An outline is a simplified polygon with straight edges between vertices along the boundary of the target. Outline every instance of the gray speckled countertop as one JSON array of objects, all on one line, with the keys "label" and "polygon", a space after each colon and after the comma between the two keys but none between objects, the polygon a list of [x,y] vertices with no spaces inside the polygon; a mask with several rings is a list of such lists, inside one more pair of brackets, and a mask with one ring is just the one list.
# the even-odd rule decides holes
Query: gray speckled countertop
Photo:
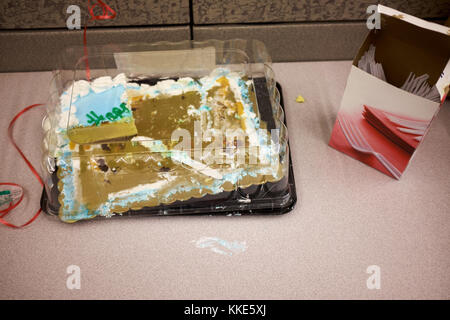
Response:
[{"label": "gray speckled countertop", "polygon": [[[396,181],[330,148],[327,144],[345,86],[351,62],[326,62],[277,63],[273,66],[283,90],[299,203],[293,211],[283,216],[122,218],[67,224],[43,214],[30,226],[21,230],[13,230],[0,225],[0,298],[51,298],[72,299],[90,298],[115,299],[119,298],[174,299],[265,299],[341,298],[350,299],[450,298],[450,104],[447,100],[401,181]],[[17,111],[29,104],[45,101],[47,94],[46,89],[51,76],[49,72],[0,74],[1,118],[0,181],[10,181],[25,185],[26,193],[24,203],[11,214],[10,221],[21,224],[38,208],[41,189],[7,140],[7,125]],[[35,165],[39,166],[41,136],[40,124],[44,109],[34,110],[19,120],[14,131],[17,141]],[[215,237],[229,241],[246,242],[247,248],[244,252],[225,255],[196,247],[192,241],[204,237]],[[68,265],[78,265],[81,270],[81,290],[69,290],[66,286]],[[369,290],[366,285],[368,265],[379,265],[381,272],[381,289]],[[294,101],[299,93],[307,101],[301,105]]]}]

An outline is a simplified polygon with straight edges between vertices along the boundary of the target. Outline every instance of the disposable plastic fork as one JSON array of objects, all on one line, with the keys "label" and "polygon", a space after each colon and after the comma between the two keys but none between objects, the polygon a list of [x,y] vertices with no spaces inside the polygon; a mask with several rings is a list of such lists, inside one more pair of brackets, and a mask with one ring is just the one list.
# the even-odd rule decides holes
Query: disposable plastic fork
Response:
[{"label": "disposable plastic fork", "polygon": [[386,117],[392,122],[398,125],[413,129],[424,130],[428,127],[429,122],[420,121],[408,120],[396,117],[385,113]]},{"label": "disposable plastic fork", "polygon": [[397,128],[397,129],[402,132],[408,133],[409,134],[422,136],[423,134],[424,136],[425,130],[419,129],[412,129],[400,127]]},{"label": "disposable plastic fork", "polygon": [[340,114],[338,117],[338,121],[341,128],[345,137],[353,149],[362,153],[374,155],[385,168],[397,179],[399,179],[402,173],[393,165],[381,154],[375,151],[370,145],[360,131],[359,128],[352,123],[351,120],[346,119],[344,115]]}]

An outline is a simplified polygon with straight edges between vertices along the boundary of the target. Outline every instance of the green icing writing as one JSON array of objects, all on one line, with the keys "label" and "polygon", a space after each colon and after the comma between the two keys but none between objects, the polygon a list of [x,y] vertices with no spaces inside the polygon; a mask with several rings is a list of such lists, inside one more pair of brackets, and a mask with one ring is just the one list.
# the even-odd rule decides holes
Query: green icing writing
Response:
[{"label": "green icing writing", "polygon": [[111,112],[109,112],[104,115],[98,115],[93,111],[91,111],[85,115],[87,116],[89,125],[90,124],[95,124],[96,126],[100,125],[104,121],[108,120],[112,122],[118,119],[119,119],[123,118],[125,113],[130,113],[129,109],[127,108],[125,103],[121,103],[120,108],[118,107],[114,107]]}]

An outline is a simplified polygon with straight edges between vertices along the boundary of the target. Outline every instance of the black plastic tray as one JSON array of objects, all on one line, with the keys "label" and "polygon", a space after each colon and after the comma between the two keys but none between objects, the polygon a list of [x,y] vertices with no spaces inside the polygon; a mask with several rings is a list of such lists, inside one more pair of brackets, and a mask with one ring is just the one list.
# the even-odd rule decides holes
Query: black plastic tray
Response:
[{"label": "black plastic tray", "polygon": [[[176,201],[170,204],[151,207],[145,207],[139,210],[130,210],[120,215],[214,215],[256,215],[260,214],[269,215],[285,214],[293,209],[297,201],[295,181],[292,165],[290,150],[289,147],[289,171],[288,176],[277,182],[269,182],[259,185],[253,185],[246,188],[239,188],[236,190],[182,201]],[[267,123],[268,130],[275,128],[275,123],[272,108],[270,101],[265,78],[255,78],[254,81],[260,115],[263,121]],[[54,204],[50,203],[45,187],[41,197],[41,207],[44,212],[51,215],[58,215],[60,206],[59,202]],[[262,201],[265,205],[259,208],[247,209],[245,204],[240,205],[232,210],[226,208],[220,209],[225,202],[234,203],[246,198],[250,199],[254,202]],[[52,176],[53,184],[51,191],[53,195],[52,199],[58,199],[59,191],[57,187],[57,178],[56,169]],[[286,200],[282,206],[273,205],[268,207],[267,203],[272,199],[278,199],[281,197]],[[284,111],[284,104],[281,87],[278,82],[276,85],[280,93],[280,103]],[[140,82],[152,84],[156,80],[144,80]]]}]

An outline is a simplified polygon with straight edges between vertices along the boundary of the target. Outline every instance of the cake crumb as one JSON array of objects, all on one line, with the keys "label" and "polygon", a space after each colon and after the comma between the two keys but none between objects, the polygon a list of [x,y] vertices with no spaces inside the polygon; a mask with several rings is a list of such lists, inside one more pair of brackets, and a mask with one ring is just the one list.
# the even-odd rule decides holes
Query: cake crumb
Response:
[{"label": "cake crumb", "polygon": [[305,100],[301,95],[298,95],[296,99],[297,104],[298,103],[302,103],[306,101]]}]

